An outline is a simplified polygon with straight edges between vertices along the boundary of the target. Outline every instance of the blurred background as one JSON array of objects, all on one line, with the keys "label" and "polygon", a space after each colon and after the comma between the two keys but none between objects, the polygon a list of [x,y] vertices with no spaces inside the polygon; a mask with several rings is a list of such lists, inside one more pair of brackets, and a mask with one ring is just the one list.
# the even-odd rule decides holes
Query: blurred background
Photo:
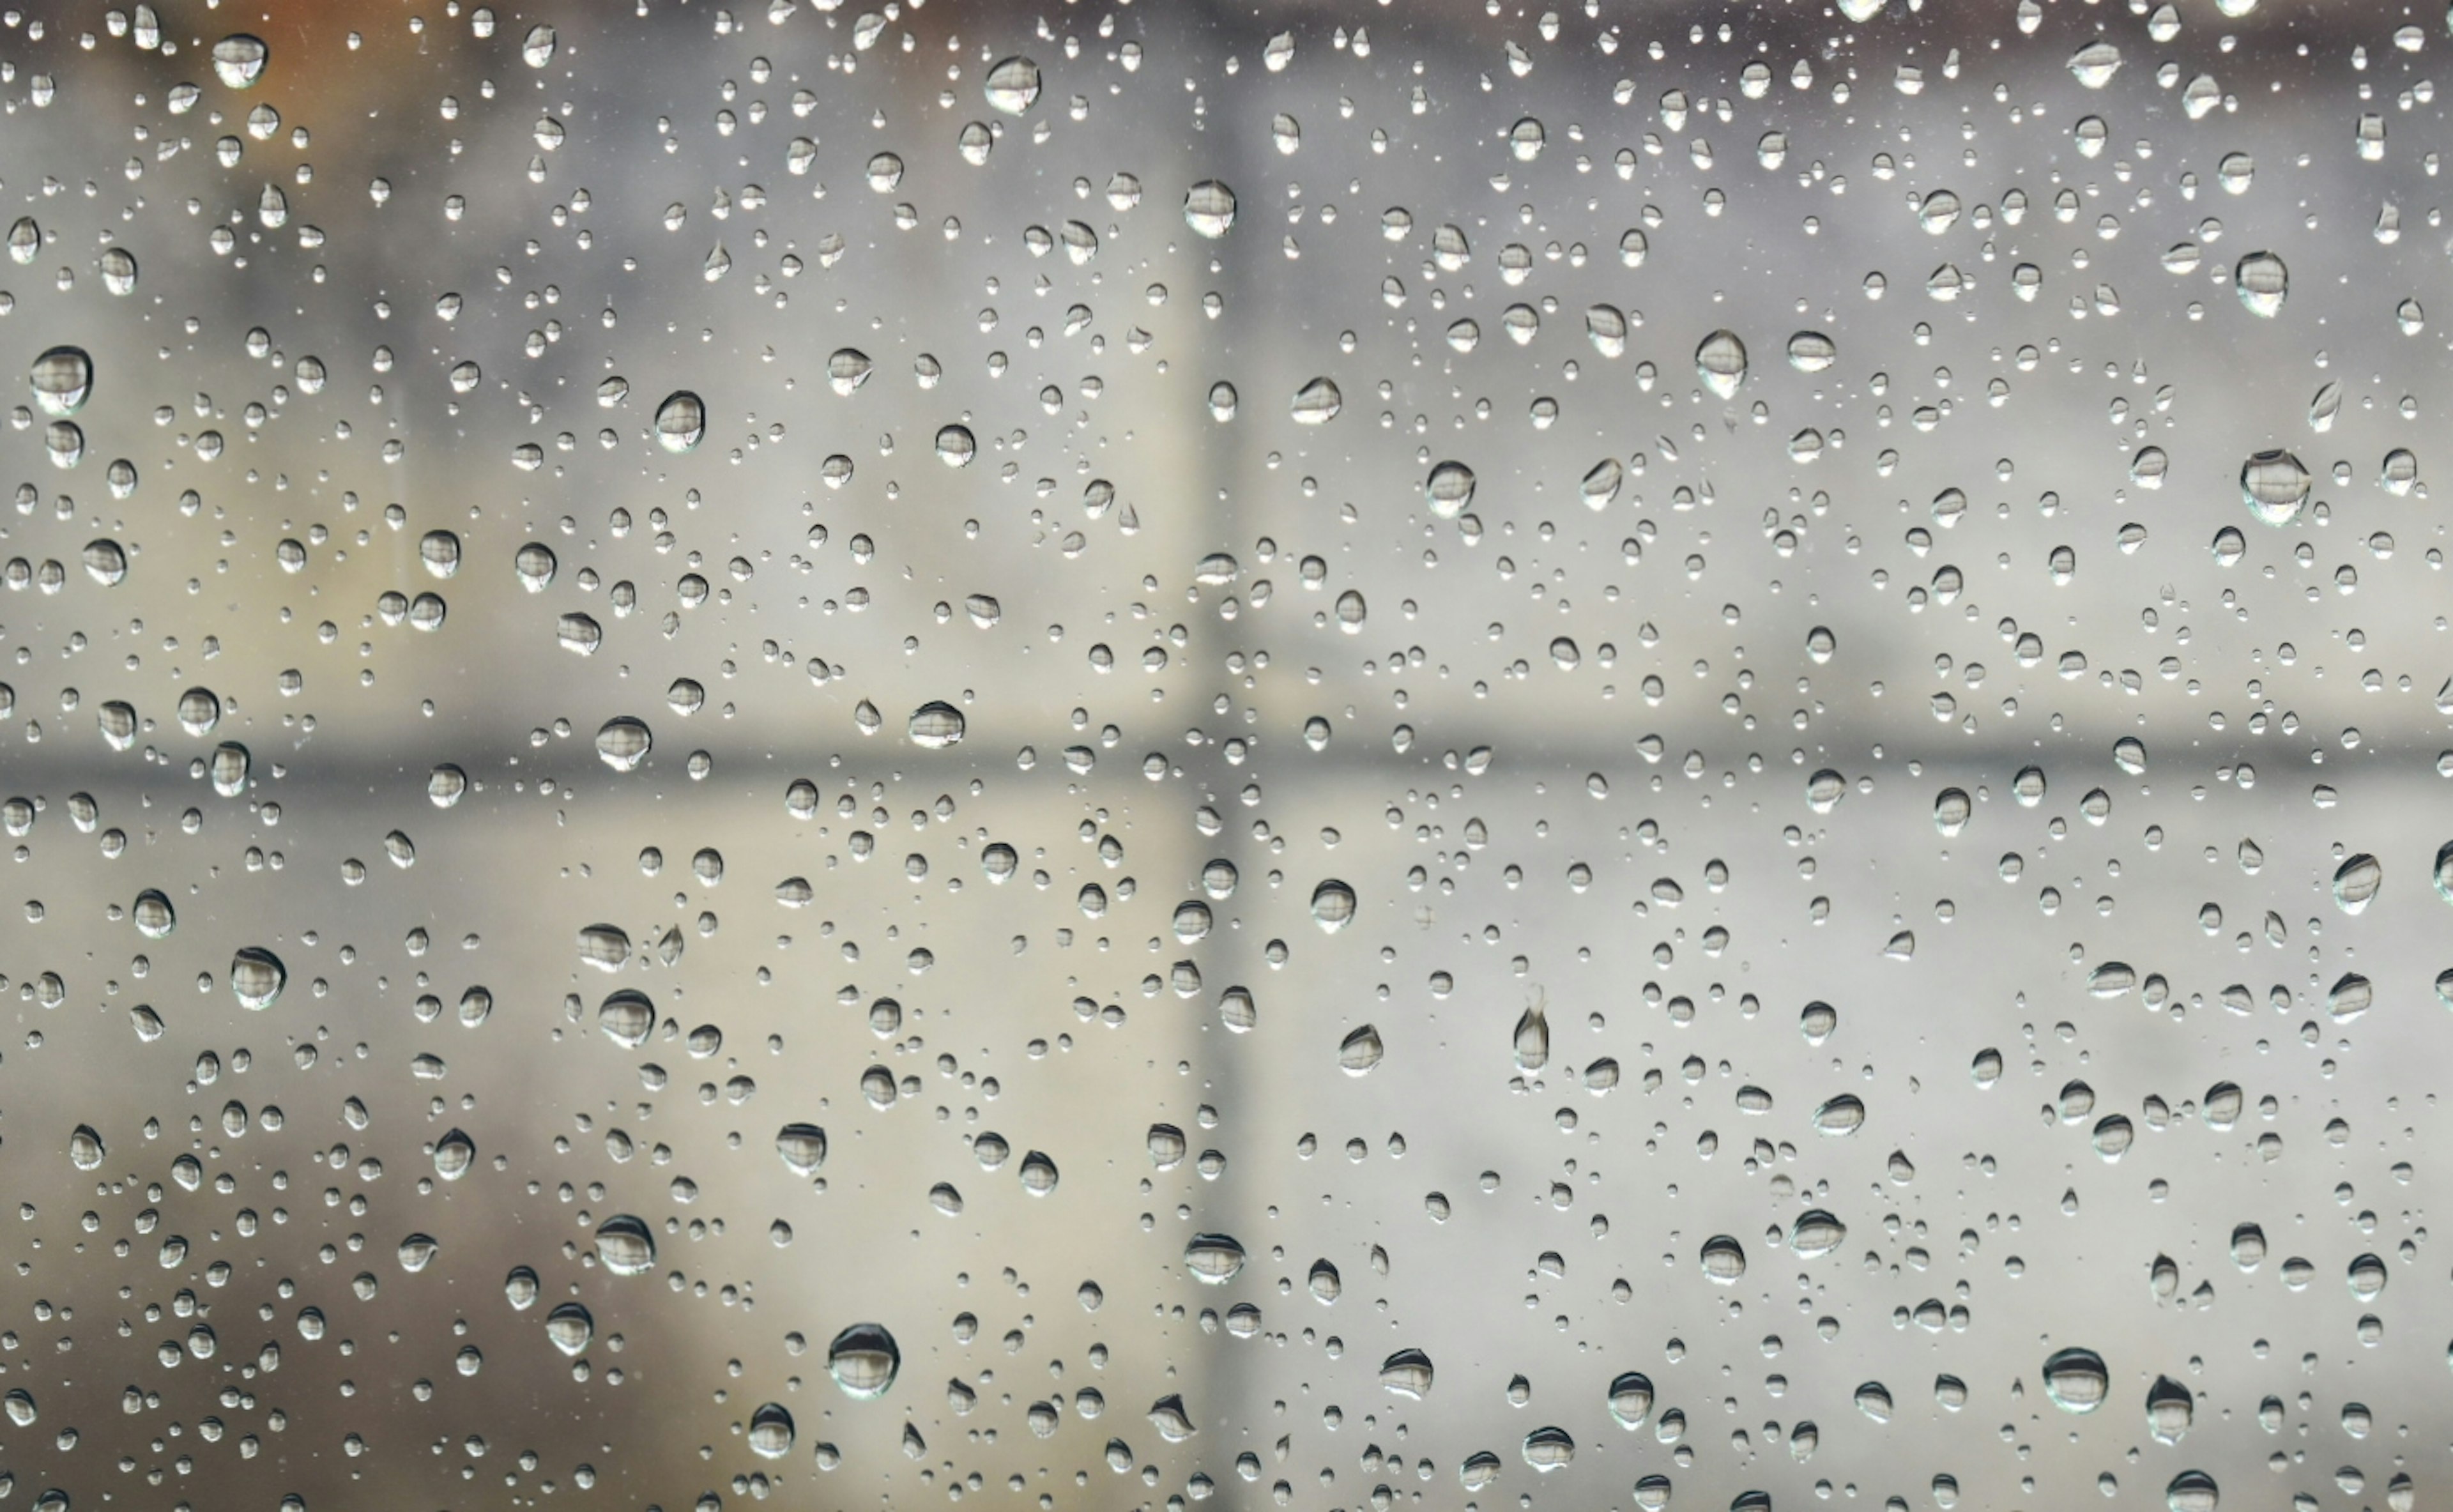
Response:
[{"label": "blurred background", "polygon": [[2320,3],[1281,5],[33,5],[0,15],[6,362],[22,363],[0,524],[0,796],[16,895],[0,913],[0,1166],[19,1205],[0,1302],[0,1486],[41,1506],[897,1505],[1727,1505],[2414,1507],[2446,1479],[2448,1293],[2427,1243],[2445,1051],[2453,671],[2429,480],[2447,388],[2438,14]]}]

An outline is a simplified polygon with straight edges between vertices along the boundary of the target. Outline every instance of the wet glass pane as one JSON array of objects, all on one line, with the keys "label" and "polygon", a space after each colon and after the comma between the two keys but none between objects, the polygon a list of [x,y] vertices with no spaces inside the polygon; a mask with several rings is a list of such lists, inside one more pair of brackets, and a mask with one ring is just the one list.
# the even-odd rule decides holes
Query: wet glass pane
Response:
[{"label": "wet glass pane", "polygon": [[2443,1481],[2446,1283],[2428,1249],[2453,990],[2453,666],[2427,463],[2443,443],[2441,13],[2280,0],[1459,4],[34,4],[0,14],[0,361],[25,375],[0,441],[0,1154],[18,1221],[0,1249],[0,1496],[69,1509],[863,1506],[1745,1509],[2415,1507]]}]

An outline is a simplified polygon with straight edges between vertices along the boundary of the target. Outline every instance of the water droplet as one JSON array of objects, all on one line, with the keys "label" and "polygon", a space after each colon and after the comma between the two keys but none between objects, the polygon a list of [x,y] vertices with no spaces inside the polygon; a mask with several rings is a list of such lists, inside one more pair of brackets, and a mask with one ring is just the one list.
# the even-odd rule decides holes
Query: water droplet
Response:
[{"label": "water droplet", "polygon": [[2239,478],[2244,502],[2260,522],[2276,527],[2285,526],[2296,520],[2308,500],[2312,484],[2311,474],[2293,453],[2280,448],[2260,451],[2250,456],[2244,464]]},{"label": "water droplet", "polygon": [[[1184,1265],[1197,1280],[1213,1284],[1223,1284],[1238,1274],[1245,1264],[1246,1252],[1238,1241],[1224,1233],[1197,1233],[1187,1242],[1184,1254]],[[1181,1137],[1179,1133],[1179,1157]]]},{"label": "water droplet", "polygon": [[652,746],[652,733],[644,722],[630,716],[618,716],[603,724],[595,738],[595,746],[600,758],[606,766],[616,771],[626,772],[634,770],[645,761]]},{"label": "water droplet", "polygon": [[2205,1472],[2192,1469],[2182,1472],[2169,1482],[2165,1495],[2168,1512],[2216,1512],[2220,1497],[2219,1486],[2214,1478]]},{"label": "water droplet", "polygon": [[1379,1064],[1385,1055],[1385,1046],[1375,1027],[1367,1024],[1346,1034],[1339,1046],[1339,1064],[1347,1075],[1359,1077],[1366,1074]]},{"label": "water droplet", "polygon": [[436,1240],[423,1233],[412,1233],[400,1241],[396,1250],[396,1259],[403,1269],[412,1274],[420,1272],[429,1266],[439,1252],[440,1244]]},{"label": "water droplet", "polygon": [[2189,1388],[2166,1376],[2159,1374],[2146,1394],[2145,1409],[2150,1434],[2157,1442],[2167,1444],[2178,1443],[2193,1423],[2194,1397]]},{"label": "water droplet", "polygon": [[932,701],[915,709],[908,719],[907,732],[912,743],[926,749],[945,749],[961,743],[967,728],[964,715],[950,705],[941,701]]},{"label": "water droplet", "polygon": [[1514,1062],[1519,1069],[1527,1072],[1537,1071],[1546,1064],[1550,1049],[1550,1037],[1544,1010],[1538,1004],[1526,1009],[1517,1022],[1513,1034]]},{"label": "water droplet", "polygon": [[435,1146],[433,1162],[438,1176],[447,1181],[456,1181],[466,1174],[475,1161],[476,1149],[472,1140],[462,1130],[455,1127],[444,1136]]},{"label": "water droplet", "polygon": [[848,1396],[865,1401],[877,1399],[891,1388],[900,1368],[900,1354],[894,1338],[884,1326],[873,1323],[855,1323],[837,1334],[828,1346],[828,1366],[830,1375]]},{"label": "water droplet", "polygon": [[1326,375],[1309,380],[1294,396],[1291,405],[1291,416],[1296,423],[1308,426],[1318,426],[1335,418],[1343,408],[1342,392],[1336,383]]},{"label": "water droplet", "polygon": [[1396,1395],[1417,1400],[1425,1398],[1432,1387],[1434,1377],[1433,1363],[1427,1355],[1418,1348],[1402,1348],[1389,1355],[1381,1365],[1380,1380],[1385,1388]]},{"label": "water droplet", "polygon": [[2067,69],[2084,87],[2096,90],[2104,89],[2122,66],[2123,58],[2119,48],[2109,41],[2099,38],[2077,50],[2068,60]]},{"label": "water droplet", "polygon": [[1311,916],[1324,932],[1334,933],[1346,927],[1354,917],[1357,906],[1356,895],[1349,885],[1336,878],[1320,882],[1313,893],[1310,905]]},{"label": "water droplet", "polygon": [[1236,197],[1231,188],[1215,179],[1198,182],[1187,190],[1183,212],[1187,225],[1201,236],[1210,239],[1222,238],[1234,224],[1237,207]]},{"label": "water droplet", "polygon": [[159,940],[169,937],[176,927],[175,910],[167,896],[161,890],[149,888],[139,893],[133,903],[130,912],[136,927],[148,939]]},{"label": "water droplet", "polygon": [[528,67],[542,70],[552,60],[557,50],[558,38],[554,28],[548,25],[538,24],[533,26],[526,35],[522,45],[522,57]]},{"label": "water droplet", "polygon": [[1019,116],[1039,99],[1042,89],[1042,75],[1038,65],[1027,56],[1010,55],[993,64],[985,78],[984,92],[987,105],[1001,112]]},{"label": "water droplet", "polygon": [[2108,999],[2124,995],[2135,986],[2137,979],[2135,969],[2125,963],[2114,961],[2101,964],[2090,972],[2086,986],[2092,996]]},{"label": "water droplet", "polygon": [[2332,878],[2332,895],[2338,906],[2346,914],[2356,915],[2362,912],[2378,892],[2382,882],[2382,865],[2374,856],[2362,852],[2345,859]]},{"label": "water droplet", "polygon": [[957,468],[968,466],[977,452],[977,444],[972,432],[964,425],[948,424],[939,428],[934,440],[934,448],[937,456],[947,467]]},{"label": "water droplet", "polygon": [[782,1126],[776,1137],[776,1148],[785,1164],[797,1176],[809,1177],[822,1167],[827,1156],[827,1137],[823,1128],[808,1123],[791,1123]]},{"label": "water droplet", "polygon": [[[553,1308],[545,1321],[545,1329],[550,1342],[566,1356],[575,1357],[587,1350],[593,1338],[593,1319],[588,1309],[577,1302],[566,1302]],[[532,1272],[528,1285],[535,1286]]]},{"label": "water droplet", "polygon": [[1841,1094],[1825,1102],[1815,1109],[1811,1121],[1818,1131],[1828,1136],[1850,1136],[1863,1124],[1865,1115],[1865,1104],[1852,1094]]},{"label": "water droplet", "polygon": [[657,1020],[652,1003],[642,993],[634,989],[625,989],[608,995],[600,1005],[598,1012],[598,1027],[607,1037],[625,1048],[635,1048],[644,1044]]},{"label": "water droplet", "polygon": [[2089,1413],[2101,1406],[2108,1391],[2108,1373],[2103,1358],[2091,1350],[2074,1347],[2057,1351],[2044,1363],[2044,1388],[2048,1397],[2060,1409],[2074,1414]]},{"label": "water droplet", "polygon": [[1553,1425],[1538,1428],[1527,1434],[1522,1443],[1521,1453],[1525,1462],[1540,1473],[1546,1473],[1566,1467],[1574,1460],[1576,1445],[1566,1429]]},{"label": "water droplet", "polygon": [[625,1277],[640,1276],[654,1266],[656,1259],[656,1247],[651,1230],[644,1221],[632,1215],[618,1214],[605,1219],[597,1224],[594,1235],[596,1259],[612,1274]]},{"label": "water droplet", "polygon": [[1747,369],[1747,352],[1741,339],[1730,330],[1721,329],[1708,334],[1697,348],[1694,359],[1698,374],[1707,388],[1724,400],[1733,398],[1745,378]]},{"label": "water droplet", "polygon": [[211,64],[216,76],[225,87],[234,90],[246,90],[260,82],[269,63],[269,48],[262,39],[249,33],[233,33],[216,42],[210,50]]},{"label": "water droplet", "polygon": [[1426,486],[1426,498],[1433,514],[1442,519],[1456,519],[1473,501],[1477,480],[1471,469],[1461,462],[1447,461],[1436,465],[1428,476]]},{"label": "water droplet", "polygon": [[1807,779],[1806,797],[1809,808],[1817,814],[1830,814],[1847,791],[1845,778],[1835,769],[1824,768],[1816,771]]},{"label": "water droplet", "polygon": [[92,360],[82,348],[60,345],[44,351],[31,365],[29,374],[30,386],[38,408],[47,414],[63,419],[82,409],[90,395],[93,377]]},{"label": "water droplet", "polygon": [[1964,789],[1949,786],[1937,795],[1932,817],[1937,830],[1945,837],[1955,837],[1963,830],[1972,812],[1972,800]]},{"label": "water droplet", "polygon": [[2260,250],[2244,255],[2235,267],[2235,288],[2242,304],[2253,313],[2270,319],[2278,314],[2288,295],[2288,273],[2283,259],[2272,252]]},{"label": "water droplet", "polygon": [[1846,1227],[1843,1222],[1825,1210],[1815,1208],[1803,1213],[1793,1224],[1789,1240],[1791,1250],[1802,1258],[1814,1258],[1833,1251],[1845,1241]]},{"label": "water droplet", "polygon": [[69,1152],[73,1167],[83,1171],[90,1171],[98,1168],[106,1157],[106,1147],[98,1133],[89,1125],[79,1124],[73,1129],[69,1142]]},{"label": "water droplet", "polygon": [[1646,1420],[1656,1400],[1653,1383],[1645,1374],[1629,1371],[1614,1377],[1608,1387],[1607,1405],[1611,1416],[1624,1427],[1631,1430],[1640,1427]]},{"label": "water droplet", "polygon": [[1624,486],[1624,467],[1613,457],[1605,457],[1585,474],[1579,484],[1579,494],[1588,508],[1599,512],[1612,503]]},{"label": "water droplet", "polygon": [[1810,330],[1802,330],[1790,336],[1786,348],[1787,359],[1796,370],[1807,373],[1819,373],[1833,366],[1837,357],[1837,348],[1834,339],[1825,332]]},{"label": "water droplet", "polygon": [[658,407],[653,420],[657,444],[666,451],[677,454],[689,452],[699,446],[705,434],[706,415],[704,403],[696,393],[686,389],[673,391]]},{"label": "water droplet", "polygon": [[1853,1394],[1854,1404],[1867,1418],[1877,1422],[1888,1422],[1892,1417],[1894,1406],[1893,1400],[1887,1388],[1878,1382],[1868,1382],[1861,1384]]},{"label": "water droplet", "polygon": [[256,1010],[268,1008],[278,999],[286,984],[286,965],[269,949],[249,945],[236,952],[229,967],[229,979],[233,993],[244,1007]]},{"label": "water droplet", "polygon": [[1733,1284],[1744,1276],[1747,1264],[1743,1248],[1737,1240],[1727,1235],[1720,1235],[1707,1240],[1701,1250],[1701,1263],[1705,1276],[1715,1283]]}]

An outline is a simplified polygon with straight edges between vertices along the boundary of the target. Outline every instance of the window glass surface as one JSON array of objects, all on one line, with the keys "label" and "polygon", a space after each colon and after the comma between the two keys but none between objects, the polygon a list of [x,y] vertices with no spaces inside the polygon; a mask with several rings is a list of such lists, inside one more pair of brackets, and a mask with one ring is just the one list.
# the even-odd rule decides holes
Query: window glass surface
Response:
[{"label": "window glass surface", "polygon": [[2287,0],[1115,4],[79,0],[0,14],[0,373],[22,373],[0,439],[0,991],[2,1502],[44,1511],[519,1507],[1464,1508],[2391,1508],[2432,1504],[2446,1478],[2447,1263],[2431,1249],[2453,1032],[2453,639],[2431,479],[2448,410],[2441,10]]}]

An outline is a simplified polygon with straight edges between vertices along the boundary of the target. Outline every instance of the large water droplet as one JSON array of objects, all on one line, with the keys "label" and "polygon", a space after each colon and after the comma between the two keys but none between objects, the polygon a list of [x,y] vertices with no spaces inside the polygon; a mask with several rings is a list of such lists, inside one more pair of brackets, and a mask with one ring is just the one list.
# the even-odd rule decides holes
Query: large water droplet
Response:
[{"label": "large water droplet", "polygon": [[210,50],[211,63],[216,76],[225,87],[234,90],[247,90],[259,82],[269,63],[269,48],[262,39],[248,33],[233,33],[215,43]]},{"label": "large water droplet", "polygon": [[1322,425],[1336,417],[1343,408],[1342,391],[1333,380],[1325,375],[1309,380],[1294,396],[1291,405],[1291,416],[1296,423],[1310,426]]},{"label": "large water droplet", "polygon": [[435,1145],[433,1162],[437,1175],[446,1181],[456,1181],[466,1174],[475,1161],[476,1151],[473,1142],[463,1130],[455,1127],[448,1133]]},{"label": "large water droplet", "polygon": [[628,1277],[643,1274],[653,1267],[656,1258],[656,1247],[652,1232],[644,1221],[632,1215],[617,1214],[602,1221],[595,1229],[595,1253],[599,1262],[613,1275]]},{"label": "large water droplet", "polygon": [[50,348],[35,359],[29,371],[29,381],[36,405],[47,414],[64,419],[81,409],[90,396],[93,375],[92,360],[85,350],[70,345]]},{"label": "large water droplet", "polygon": [[1794,333],[1789,339],[1786,348],[1787,359],[1797,370],[1808,373],[1819,373],[1828,368],[1837,361],[1836,342],[1827,334],[1820,331],[1804,330]]},{"label": "large water droplet", "polygon": [[1745,1253],[1738,1240],[1726,1235],[1720,1235],[1707,1240],[1702,1248],[1700,1259],[1705,1276],[1718,1284],[1733,1284],[1744,1276],[1747,1265]]},{"label": "large water droplet", "polygon": [[778,1459],[788,1453],[796,1440],[795,1422],[788,1410],[780,1403],[770,1402],[760,1405],[752,1414],[747,1435],[749,1446],[755,1454],[764,1459]]},{"label": "large water droplet", "polygon": [[1433,514],[1442,519],[1456,519],[1473,501],[1477,479],[1470,468],[1461,462],[1446,461],[1435,466],[1428,476],[1426,486],[1426,498]]},{"label": "large water droplet", "polygon": [[828,1366],[830,1375],[847,1394],[858,1400],[874,1400],[890,1389],[900,1369],[900,1354],[894,1338],[884,1326],[873,1323],[855,1323],[837,1334],[828,1346]]},{"label": "large water droplet", "polygon": [[2343,861],[2333,876],[2331,888],[2334,901],[2344,913],[2354,915],[2361,913],[2376,896],[2382,885],[2382,865],[2373,855],[2362,851]]},{"label": "large water droplet", "polygon": [[2166,1376],[2159,1375],[2149,1388],[2145,1402],[2145,1411],[2150,1434],[2157,1442],[2168,1444],[2179,1442],[2192,1424],[2194,1405],[2193,1395],[2189,1388]]},{"label": "large water droplet", "polygon": [[823,1166],[827,1154],[827,1136],[820,1126],[804,1122],[784,1124],[776,1136],[776,1147],[780,1158],[797,1176],[809,1177]]},{"label": "large water droplet", "polygon": [[1802,1258],[1812,1258],[1832,1252],[1845,1242],[1847,1230],[1843,1222],[1825,1210],[1815,1208],[1801,1214],[1792,1225],[1789,1241],[1792,1251]]},{"label": "large water droplet", "polygon": [[1706,388],[1723,399],[1732,399],[1746,377],[1747,354],[1744,342],[1733,332],[1721,328],[1707,335],[1697,348],[1694,359],[1698,373]]},{"label": "large water droplet", "polygon": [[2220,1497],[2219,1486],[2214,1478],[2204,1471],[2192,1469],[2182,1472],[2169,1482],[2164,1496],[2169,1512],[2217,1512]]},{"label": "large water droplet", "polygon": [[1654,1385],[1646,1375],[1630,1371],[1619,1375],[1609,1383],[1607,1401],[1609,1414],[1624,1427],[1633,1429],[1642,1425],[1648,1417],[1655,1400]]},{"label": "large water droplet", "polygon": [[907,721],[907,733],[913,744],[927,749],[946,749],[961,742],[966,732],[965,717],[959,709],[943,701],[932,701],[915,709]]},{"label": "large water droplet", "polygon": [[1042,90],[1042,75],[1038,65],[1027,56],[1010,55],[1000,60],[990,67],[984,83],[986,102],[993,109],[1004,113],[1020,115],[1037,101]]},{"label": "large water droplet", "polygon": [[2067,68],[2083,86],[2091,89],[2104,88],[2122,66],[2123,56],[2118,47],[2109,41],[2099,38],[2084,47],[2070,56]]},{"label": "large water droplet", "polygon": [[1187,1242],[1184,1256],[1185,1267],[1197,1279],[1208,1283],[1221,1284],[1232,1279],[1244,1266],[1246,1255],[1243,1247],[1233,1237],[1221,1233],[1197,1233]]},{"label": "large water droplet", "polygon": [[1428,1356],[1420,1349],[1408,1347],[1393,1352],[1382,1363],[1380,1380],[1385,1388],[1397,1395],[1419,1400],[1426,1396],[1433,1384],[1434,1367]]},{"label": "large water droplet", "polygon": [[2295,521],[2309,499],[2312,482],[2311,473],[2290,451],[2279,448],[2260,451],[2248,457],[2241,468],[2240,483],[2244,502],[2261,522],[2278,527]]},{"label": "large water droplet", "polygon": [[2288,273],[2283,259],[2272,252],[2260,250],[2244,255],[2235,267],[2235,289],[2243,305],[2253,313],[2270,319],[2279,312],[2288,294]]},{"label": "large water droplet", "polygon": [[688,390],[676,390],[661,402],[653,419],[657,444],[666,451],[677,454],[689,452],[700,445],[706,430],[706,414],[704,403],[696,393]]},{"label": "large water droplet", "polygon": [[604,764],[614,770],[625,772],[635,770],[648,755],[652,746],[652,736],[648,725],[634,717],[618,716],[603,724],[595,738],[595,747]]},{"label": "large water droplet", "polygon": [[1224,183],[1215,179],[1197,182],[1187,191],[1184,205],[1184,217],[1188,227],[1204,238],[1216,239],[1224,236],[1234,223],[1238,203],[1233,190]]},{"label": "large water droplet", "polygon": [[625,1048],[635,1048],[644,1044],[656,1022],[656,1012],[651,1001],[639,991],[625,988],[605,998],[598,1011],[598,1026],[607,1037]]},{"label": "large water droplet", "polygon": [[2090,1349],[2072,1347],[2054,1352],[2044,1363],[2044,1388],[2049,1399],[2063,1410],[2075,1414],[2091,1413],[2103,1404],[2108,1390],[2108,1373],[2103,1358]]},{"label": "large water droplet", "polygon": [[1527,1434],[1520,1447],[1524,1462],[1538,1472],[1546,1473],[1566,1467],[1573,1462],[1576,1446],[1571,1435],[1565,1429],[1554,1425],[1538,1428]]},{"label": "large water droplet", "polygon": [[1354,917],[1357,907],[1356,894],[1348,885],[1340,880],[1330,879],[1321,882],[1315,888],[1310,905],[1311,916],[1324,932],[1334,933],[1346,927]]},{"label": "large water droplet", "polygon": [[1339,1050],[1339,1065],[1349,1076],[1362,1076],[1372,1070],[1384,1057],[1385,1045],[1376,1028],[1366,1024],[1346,1035],[1341,1043]]},{"label": "large water droplet", "polygon": [[277,956],[264,947],[247,946],[235,952],[229,970],[229,979],[233,993],[243,1006],[256,1010],[268,1008],[278,999],[286,984],[286,967]]},{"label": "large water droplet", "polygon": [[[550,1342],[566,1356],[577,1356],[588,1348],[593,1339],[593,1319],[588,1309],[577,1302],[567,1302],[554,1307],[545,1320],[545,1328]],[[531,1273],[529,1285],[535,1284]]]}]

